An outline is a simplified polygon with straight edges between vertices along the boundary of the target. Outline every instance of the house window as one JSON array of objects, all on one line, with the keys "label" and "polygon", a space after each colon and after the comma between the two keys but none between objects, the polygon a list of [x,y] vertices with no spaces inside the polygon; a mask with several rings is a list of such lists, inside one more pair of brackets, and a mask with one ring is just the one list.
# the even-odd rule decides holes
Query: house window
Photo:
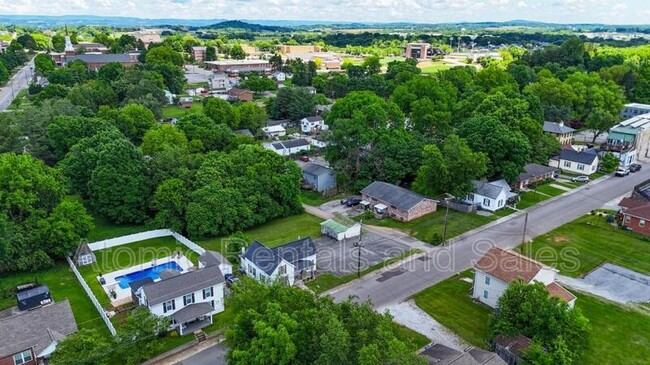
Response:
[{"label": "house window", "polygon": [[251,275],[251,276],[255,277],[256,275],[256,269],[250,264],[248,264],[248,270]]},{"label": "house window", "polygon": [[163,312],[166,313],[169,311],[175,310],[175,300],[169,300],[171,301],[163,302]]},{"label": "house window", "polygon": [[578,170],[583,170],[585,169],[585,165],[583,164],[578,164],[577,167]]},{"label": "house window", "polygon": [[642,219],[639,221],[639,227],[645,227],[645,225],[646,221]]},{"label": "house window", "polygon": [[82,255],[80,258],[80,265],[86,265],[92,263],[92,256],[90,255]]},{"label": "house window", "polygon": [[14,355],[14,363],[17,365],[23,364],[33,360],[31,350],[28,350],[21,353]]},{"label": "house window", "polygon": [[503,205],[503,200],[499,200],[498,203],[498,207],[502,207]]},{"label": "house window", "polygon": [[214,300],[211,300],[210,303],[212,309],[214,310],[215,308]]},{"label": "house window", "polygon": [[190,304],[194,303],[194,293],[192,293],[183,296],[184,306],[186,306]]},{"label": "house window", "polygon": [[571,166],[571,162],[566,160],[564,162],[564,167],[566,167],[570,168]]},{"label": "house window", "polygon": [[484,290],[483,294],[483,298],[486,299],[488,299],[488,291],[486,290]]},{"label": "house window", "polygon": [[627,216],[626,214],[625,218],[625,222],[628,223],[631,221],[631,216]]},{"label": "house window", "polygon": [[213,296],[213,287],[208,287],[210,288],[203,289],[203,299],[205,299]]},{"label": "house window", "polygon": [[491,278],[487,276],[485,278],[485,285],[490,285],[490,280]]},{"label": "house window", "polygon": [[484,198],[483,203],[484,206],[488,206],[489,208],[490,204],[490,200],[488,198]]},{"label": "house window", "polygon": [[591,168],[591,171],[595,171],[596,170],[596,166],[594,164]]},{"label": "house window", "polygon": [[278,270],[279,275],[283,275],[286,274],[286,267],[287,266],[283,265],[279,267],[279,272]]}]

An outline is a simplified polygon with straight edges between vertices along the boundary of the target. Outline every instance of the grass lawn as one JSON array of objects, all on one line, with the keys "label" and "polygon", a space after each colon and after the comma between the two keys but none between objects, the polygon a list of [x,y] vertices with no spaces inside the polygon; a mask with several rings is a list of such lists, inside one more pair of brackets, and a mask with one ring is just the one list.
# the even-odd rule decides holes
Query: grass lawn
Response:
[{"label": "grass lawn", "polygon": [[[399,222],[389,218],[379,220],[374,218],[367,219],[363,219],[364,224],[395,228],[401,230],[410,235],[424,242],[435,244],[439,244],[442,240],[445,216],[445,210],[442,206],[437,212],[429,214],[409,222]],[[488,223],[499,218],[495,216],[488,217],[479,215],[475,213],[464,213],[456,211],[450,209],[448,218],[447,237],[448,239]]]},{"label": "grass lawn", "polygon": [[194,264],[198,264],[198,255],[177,241],[172,237],[161,237],[132,243],[102,250],[94,251],[97,259],[95,264],[83,266],[79,268],[80,273],[104,308],[110,308],[110,300],[100,285],[96,277],[101,273],[107,273],[145,263],[157,258],[167,257],[178,251],[184,253]]},{"label": "grass lawn", "polygon": [[316,191],[308,190],[301,190],[301,199],[302,203],[312,206],[319,206],[332,200],[337,198],[326,198],[320,193]]},{"label": "grass lawn", "polygon": [[444,70],[450,69],[453,66],[443,63],[433,63],[425,65],[421,67],[419,66],[423,74],[431,74]]},{"label": "grass lawn", "polygon": [[576,305],[589,320],[592,328],[590,346],[583,358],[576,362],[576,365],[607,364],[613,365],[617,364],[638,365],[647,364],[650,356],[650,316],[633,309],[626,308],[610,302],[603,301],[595,297],[580,293],[574,293],[577,297]]},{"label": "grass lawn", "polygon": [[174,105],[166,106],[162,111],[163,118],[167,118],[171,117],[175,118],[179,118],[188,114],[193,113],[203,113],[203,105],[201,101],[196,101],[192,103],[191,108],[187,109],[181,108],[180,106]]},{"label": "grass lawn", "polygon": [[566,187],[572,189],[574,189],[582,185],[581,183],[571,182],[562,182],[556,181],[552,184],[554,184]]},{"label": "grass lawn", "polygon": [[587,215],[566,224],[546,234],[539,237],[519,248],[521,252],[542,262],[557,267],[564,275],[577,277],[587,273],[603,263],[608,262],[650,275],[650,242],[637,233],[625,231],[607,224],[604,217]]},{"label": "grass lawn", "polygon": [[[298,237],[303,237],[310,236],[315,238],[320,236],[320,224],[323,220],[307,213],[303,213],[298,215],[277,219],[250,230],[244,232],[250,240],[257,240],[267,245],[272,247],[298,239]],[[222,243],[222,238],[211,238],[213,239],[199,240],[194,242],[207,249],[223,252]]]},{"label": "grass lawn", "polygon": [[[110,336],[109,332],[99,314],[66,263],[57,263],[55,267],[47,270],[25,273],[11,274],[7,276],[3,276],[0,282],[0,293],[7,293],[7,291],[13,289],[18,285],[35,281],[48,286],[55,301],[69,300],[77,324],[79,328],[90,328],[99,330],[103,335]],[[14,296],[6,297],[3,296],[0,300],[0,310],[9,308],[16,305],[16,300]]]},{"label": "grass lawn", "polygon": [[[310,289],[319,294],[328,290],[349,282],[358,278],[357,273],[352,273],[339,277],[330,273],[322,273],[315,278],[315,279],[305,283]],[[412,249],[407,252],[395,257],[371,266],[361,271],[359,275],[363,276],[372,272],[399,261],[409,256],[422,252],[420,249]]]},{"label": "grass lawn", "polygon": [[560,195],[566,192],[566,191],[553,187],[547,184],[543,184],[545,185],[538,186],[536,190],[544,194],[549,195],[553,197]]},{"label": "grass lawn", "polygon": [[396,338],[410,345],[414,351],[418,350],[422,348],[431,342],[427,337],[409,328],[395,322],[395,329],[394,333]]},{"label": "grass lawn", "polygon": [[[519,200],[516,204],[516,208],[521,209],[525,209],[529,207],[533,206],[543,201],[547,200],[551,198],[551,196],[546,195],[533,191],[527,191],[519,196]],[[555,189],[558,190],[560,189]]]},{"label": "grass lawn", "polygon": [[415,303],[423,310],[467,342],[477,347],[486,348],[485,340],[488,336],[488,320],[491,310],[486,306],[474,302],[469,295],[473,284],[458,280],[463,277],[473,278],[472,272],[468,270],[424,290],[414,296]]},{"label": "grass lawn", "polygon": [[131,224],[118,225],[110,221],[93,210],[94,209],[85,202],[78,196],[68,196],[64,199],[72,200],[76,200],[84,204],[89,214],[93,217],[95,228],[89,233],[87,238],[88,242],[94,242],[106,239],[142,232],[148,230],[145,226],[141,225]]}]

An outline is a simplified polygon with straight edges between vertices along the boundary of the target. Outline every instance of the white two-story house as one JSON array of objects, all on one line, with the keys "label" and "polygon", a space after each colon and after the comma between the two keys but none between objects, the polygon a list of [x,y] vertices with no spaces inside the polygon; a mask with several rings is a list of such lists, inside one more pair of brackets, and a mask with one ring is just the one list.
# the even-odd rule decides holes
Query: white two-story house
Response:
[{"label": "white two-story house", "polygon": [[172,322],[171,329],[177,329],[180,335],[188,334],[212,324],[212,315],[219,313],[224,311],[224,293],[225,281],[224,276],[218,264],[211,264],[200,269],[183,273],[171,270],[166,270],[160,273],[160,280],[155,282],[148,278],[131,284],[133,295],[134,303],[148,308],[152,314],[169,317]]},{"label": "white two-story house", "polygon": [[509,201],[515,198],[518,195],[512,191],[506,180],[503,179],[492,182],[473,180],[474,189],[473,192],[468,195],[467,199],[469,203],[479,205],[483,210],[495,211],[504,208]]},{"label": "white two-story house", "polygon": [[296,279],[306,279],[313,278],[315,273],[317,261],[317,250],[311,238],[309,237],[271,248],[270,248],[259,242],[255,241],[243,251],[241,258],[241,268],[244,269],[247,275],[262,283],[268,283],[276,281],[280,281],[290,286],[294,285]]},{"label": "white two-story house", "polygon": [[475,273],[472,292],[473,298],[493,308],[497,308],[499,299],[511,282],[520,279],[525,283],[540,282],[545,285],[550,295],[555,296],[567,302],[570,308],[574,306],[576,297],[571,293],[555,282],[557,270],[515,252],[502,249],[494,246],[474,265]]},{"label": "white two-story house", "polygon": [[318,132],[324,130],[328,130],[328,126],[326,125],[324,120],[322,116],[309,116],[311,117],[306,117],[301,120],[301,129],[302,133],[306,134],[310,134]]},{"label": "white two-story house", "polygon": [[561,170],[582,175],[590,175],[596,172],[599,164],[599,158],[596,151],[589,149],[582,152],[579,152],[572,149],[565,149],[557,156],[551,158],[548,165],[552,167],[561,169]]}]

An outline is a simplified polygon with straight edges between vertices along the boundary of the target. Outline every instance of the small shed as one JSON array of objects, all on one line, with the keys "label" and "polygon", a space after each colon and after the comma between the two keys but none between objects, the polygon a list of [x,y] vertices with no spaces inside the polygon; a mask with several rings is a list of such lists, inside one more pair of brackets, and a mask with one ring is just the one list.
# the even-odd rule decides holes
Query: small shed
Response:
[{"label": "small shed", "polygon": [[351,219],[340,214],[335,214],[333,218],[321,223],[321,233],[340,241],[350,238],[357,237],[361,234],[361,224]]},{"label": "small shed", "polygon": [[29,289],[21,291],[16,294],[17,301],[17,305],[18,309],[22,311],[34,309],[48,304],[52,303],[51,295],[48,287],[43,285]]},{"label": "small shed", "polygon": [[81,243],[77,248],[75,254],[73,258],[74,263],[78,266],[82,266],[91,264],[96,262],[96,258],[93,252],[89,247],[87,243]]}]

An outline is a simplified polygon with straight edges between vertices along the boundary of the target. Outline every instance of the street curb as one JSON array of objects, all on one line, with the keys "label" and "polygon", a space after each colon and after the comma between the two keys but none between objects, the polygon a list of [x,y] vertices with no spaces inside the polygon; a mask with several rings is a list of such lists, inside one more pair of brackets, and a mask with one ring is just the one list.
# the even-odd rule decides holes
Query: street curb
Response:
[{"label": "street curb", "polygon": [[[180,353],[190,349],[202,343],[201,342],[197,342],[195,338],[194,340],[170,350],[153,358],[141,363],[141,365],[151,365],[155,364]],[[211,338],[219,337],[224,335],[223,331],[218,331],[211,334],[206,335],[207,339],[213,339]],[[225,340],[225,336],[218,341],[215,345],[217,345]]]}]

